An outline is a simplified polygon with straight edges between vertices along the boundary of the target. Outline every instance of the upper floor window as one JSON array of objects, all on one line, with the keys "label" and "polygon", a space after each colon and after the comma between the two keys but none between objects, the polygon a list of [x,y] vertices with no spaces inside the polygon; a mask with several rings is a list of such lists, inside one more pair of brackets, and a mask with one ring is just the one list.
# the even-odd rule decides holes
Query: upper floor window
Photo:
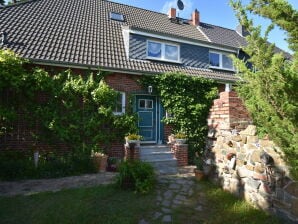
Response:
[{"label": "upper floor window", "polygon": [[116,101],[115,107],[113,113],[116,115],[120,115],[125,113],[125,93],[123,92],[118,92],[118,95]]},{"label": "upper floor window", "polygon": [[209,52],[209,57],[210,67],[229,70],[234,70],[233,62],[231,58],[227,55],[229,54],[214,52]]},{"label": "upper floor window", "polygon": [[173,62],[179,62],[180,58],[180,49],[179,45],[163,42],[152,41],[150,40],[148,41],[147,42],[147,58]]},{"label": "upper floor window", "polygon": [[119,13],[114,12],[110,12],[110,19],[120,21],[122,21],[123,23],[124,19],[124,15]]}]

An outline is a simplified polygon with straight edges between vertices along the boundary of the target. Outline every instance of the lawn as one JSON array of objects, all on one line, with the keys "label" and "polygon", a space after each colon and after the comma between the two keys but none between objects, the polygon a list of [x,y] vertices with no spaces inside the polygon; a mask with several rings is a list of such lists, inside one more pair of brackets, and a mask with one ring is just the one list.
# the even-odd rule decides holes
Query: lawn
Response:
[{"label": "lawn", "polygon": [[263,211],[256,209],[246,202],[237,198],[233,195],[227,192],[226,192],[211,183],[204,181],[197,185],[194,194],[187,206],[182,206],[178,208],[174,211],[174,223],[184,223],[217,224],[277,224],[282,223],[282,221],[273,216],[268,214]]},{"label": "lawn", "polygon": [[[160,210],[156,205],[156,194],[153,192],[147,195],[140,195],[130,191],[124,191],[116,188],[112,185],[88,188],[84,188],[44,193],[28,196],[0,197],[0,223],[8,224],[13,223],[21,224],[24,223],[37,224],[49,223],[53,224],[68,223],[76,224],[93,223],[101,223],[108,224],[112,223],[123,224],[137,224],[140,220],[144,219],[152,224],[161,223],[153,219],[154,212]],[[184,224],[235,224],[239,223],[258,224],[274,224],[281,223],[274,217],[270,216],[263,212],[254,208],[243,201],[239,200],[232,195],[223,191],[215,186],[207,182],[200,182],[196,184],[194,194],[189,200],[187,204],[172,210],[173,218],[171,223]],[[158,189],[162,189],[166,190],[168,186],[159,184]]]},{"label": "lawn", "polygon": [[28,196],[4,197],[0,197],[0,223],[8,224],[13,223],[20,224],[24,223],[37,224],[43,224],[47,223],[52,224],[69,223],[73,224],[78,223],[82,224],[87,223],[100,223],[111,224],[128,223],[126,224],[136,223],[148,214],[154,207],[155,194],[147,195],[138,195],[130,191],[124,191],[117,189],[110,185],[106,186],[101,186],[97,187],[66,190],[54,193],[44,193]]}]

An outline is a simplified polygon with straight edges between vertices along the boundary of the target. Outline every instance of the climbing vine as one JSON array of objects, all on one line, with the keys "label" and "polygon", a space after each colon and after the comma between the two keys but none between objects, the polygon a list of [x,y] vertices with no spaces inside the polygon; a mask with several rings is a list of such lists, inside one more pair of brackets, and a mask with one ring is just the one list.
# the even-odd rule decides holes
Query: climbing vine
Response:
[{"label": "climbing vine", "polygon": [[[55,75],[50,75],[44,70],[39,68],[35,68],[31,71],[24,68],[26,61],[16,56],[13,52],[5,50],[0,50],[0,90],[2,98],[0,105],[0,121],[1,131],[0,135],[7,135],[14,132],[14,123],[20,114],[28,124],[32,138],[39,142],[56,143],[61,142],[67,145],[76,152],[89,153],[91,149],[109,149],[111,142],[116,139],[124,139],[124,135],[129,132],[134,132],[136,128],[136,117],[132,114],[127,114],[120,116],[113,115],[113,110],[115,105],[118,93],[109,87],[104,81],[105,72],[92,73],[84,76],[79,75],[75,75],[69,70],[60,73]],[[4,97],[9,95],[9,100]]]},{"label": "climbing vine", "polygon": [[188,76],[182,73],[168,73],[154,76],[146,76],[141,81],[144,86],[152,85],[156,94],[160,96],[162,104],[168,114],[173,116],[164,117],[162,121],[172,126],[174,132],[184,132],[188,137],[191,149],[190,154],[190,160],[192,160],[195,151],[202,152],[205,147],[205,140],[207,133],[207,117],[212,101],[217,95],[217,89],[214,81],[212,80],[199,77]]}]

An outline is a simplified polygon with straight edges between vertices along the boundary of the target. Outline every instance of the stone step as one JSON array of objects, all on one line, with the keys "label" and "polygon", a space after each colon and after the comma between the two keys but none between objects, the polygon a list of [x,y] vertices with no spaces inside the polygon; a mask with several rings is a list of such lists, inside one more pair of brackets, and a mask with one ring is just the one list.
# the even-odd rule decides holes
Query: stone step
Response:
[{"label": "stone step", "polygon": [[166,152],[157,152],[147,153],[149,152],[143,153],[141,151],[140,156],[141,160],[146,161],[163,160],[169,160],[173,159],[174,156],[172,152],[168,151]]},{"label": "stone step", "polygon": [[171,151],[169,147],[164,145],[157,145],[155,146],[141,146],[140,149],[140,153],[147,154],[147,153],[162,152],[169,152]]},{"label": "stone step", "polygon": [[177,161],[174,157],[174,155],[171,151],[169,147],[165,145],[145,145],[140,147],[140,159],[143,161],[150,163],[155,169],[156,173],[161,174],[175,174],[178,172],[177,165]]},{"label": "stone step", "polygon": [[155,169],[157,174],[177,174],[178,170],[177,165],[177,160],[173,158],[172,159],[166,160],[161,160],[161,159],[153,161],[145,161],[151,164]]}]

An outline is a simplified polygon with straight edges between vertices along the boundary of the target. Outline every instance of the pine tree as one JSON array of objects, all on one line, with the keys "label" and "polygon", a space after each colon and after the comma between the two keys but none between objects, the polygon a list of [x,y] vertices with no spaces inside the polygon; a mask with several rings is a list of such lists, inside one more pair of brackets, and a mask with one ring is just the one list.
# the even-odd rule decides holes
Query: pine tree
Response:
[{"label": "pine tree", "polygon": [[[237,0],[231,0],[231,4],[235,11],[240,22],[250,33],[246,38],[248,44],[242,49],[250,58],[246,61],[233,58],[241,81],[237,88],[240,97],[244,100],[245,104],[258,128],[260,133],[267,134],[284,152],[287,160],[292,168],[292,174],[294,178],[298,178],[298,135],[297,131],[298,117],[298,55],[297,51],[298,47],[298,13],[287,1],[281,0],[251,0],[248,5],[242,5],[241,1]],[[268,42],[268,35],[275,25],[287,32],[289,48],[294,51],[294,55],[289,59],[285,56],[287,55],[282,52],[277,53],[275,45]],[[261,26],[255,27],[252,20],[248,19],[248,12],[270,19],[272,23],[267,29],[264,36],[261,36]],[[253,65],[253,69],[246,67],[247,61]]]}]

